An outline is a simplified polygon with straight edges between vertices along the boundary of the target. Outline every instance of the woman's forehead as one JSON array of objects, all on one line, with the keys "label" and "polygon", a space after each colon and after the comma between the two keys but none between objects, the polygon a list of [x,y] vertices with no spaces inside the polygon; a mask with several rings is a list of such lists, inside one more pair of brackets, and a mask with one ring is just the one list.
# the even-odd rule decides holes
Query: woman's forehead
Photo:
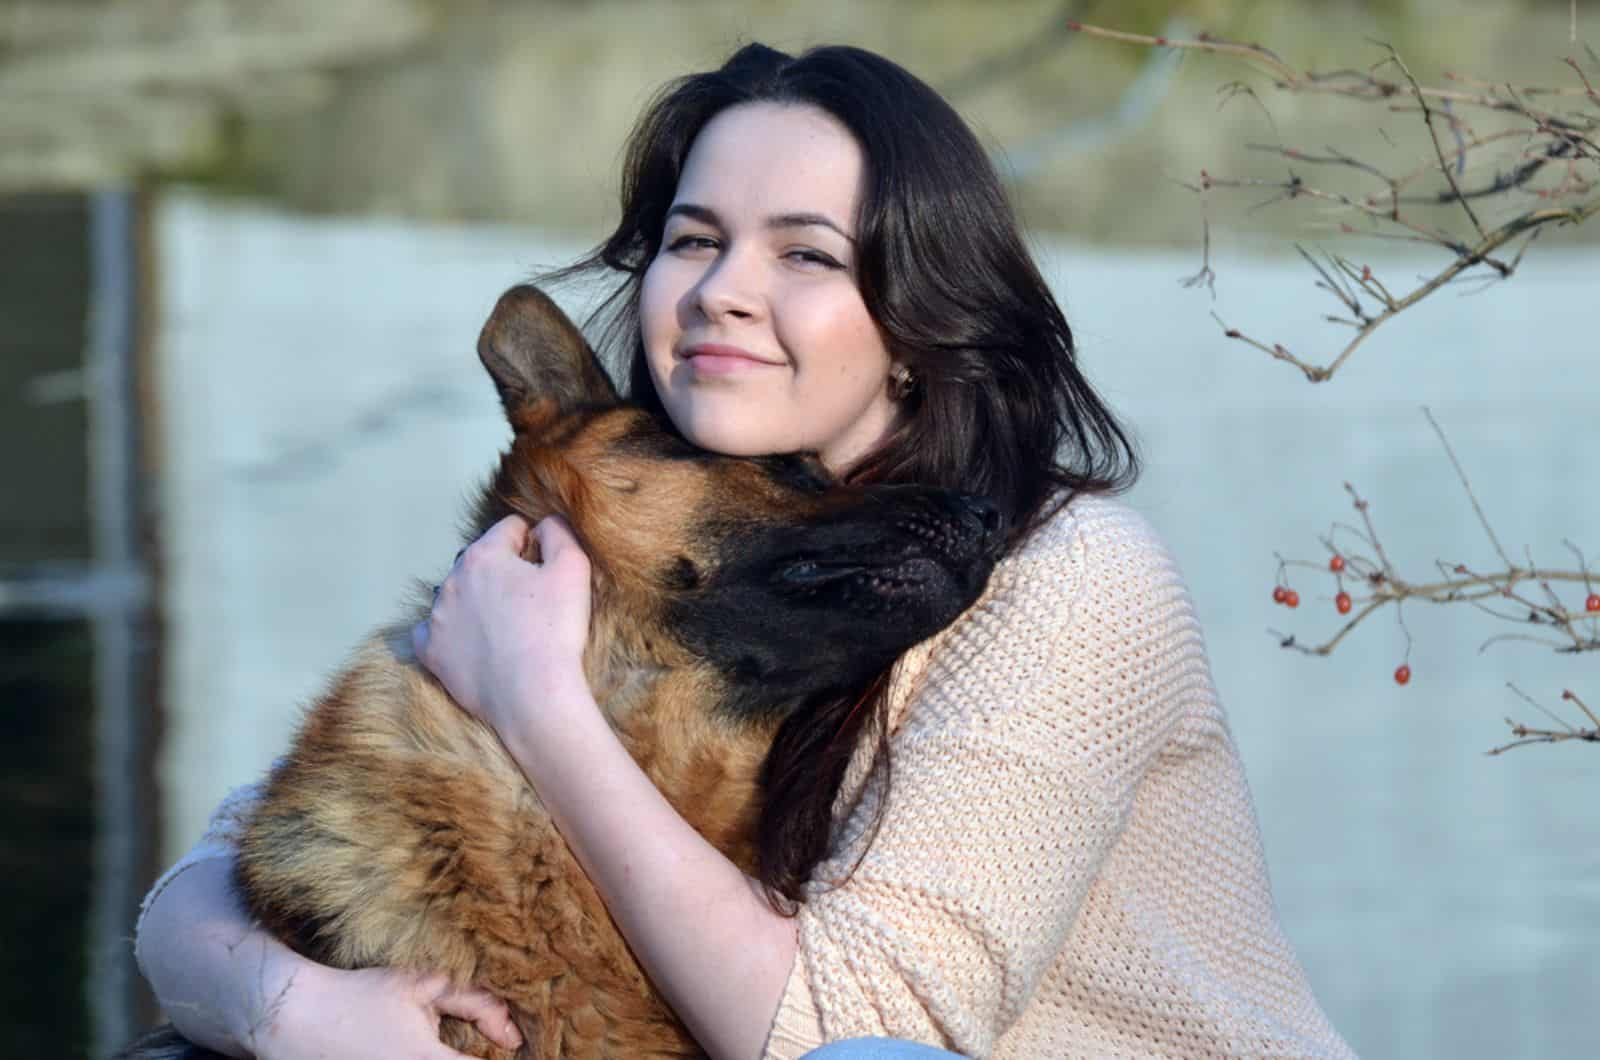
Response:
[{"label": "woman's forehead", "polygon": [[727,108],[710,121],[695,139],[680,176],[673,206],[693,206],[724,224],[791,222],[807,218],[825,218],[848,236],[853,221],[863,170],[861,149],[849,131],[831,115],[813,106],[758,103]]}]

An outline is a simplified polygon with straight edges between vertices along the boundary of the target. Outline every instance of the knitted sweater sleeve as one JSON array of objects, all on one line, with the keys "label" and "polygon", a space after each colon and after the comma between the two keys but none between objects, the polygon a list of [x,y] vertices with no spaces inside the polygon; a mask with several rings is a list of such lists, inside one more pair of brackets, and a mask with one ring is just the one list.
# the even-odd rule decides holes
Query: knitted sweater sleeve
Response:
[{"label": "knitted sweater sleeve", "polygon": [[840,819],[835,853],[819,867],[816,887],[799,914],[799,952],[767,1043],[768,1058],[794,1057],[825,1041],[874,1034],[917,1040],[982,1057],[1021,1012],[1064,942],[1094,878],[1123,828],[1140,780],[1177,725],[1192,681],[1208,681],[1198,627],[1176,568],[1147,524],[1126,508],[1089,498],[1060,511],[996,571],[982,600],[934,641],[904,722],[892,737],[889,792],[878,832],[852,874],[862,838],[879,807],[884,785],[868,782]]},{"label": "knitted sweater sleeve", "polygon": [[207,860],[233,857],[237,851],[239,838],[245,823],[261,798],[264,780],[234,789],[228,794],[213,813],[205,832],[196,844],[158,878],[142,901],[135,929],[135,953],[139,953],[139,942],[145,919],[151,906],[168,886],[183,872]]}]

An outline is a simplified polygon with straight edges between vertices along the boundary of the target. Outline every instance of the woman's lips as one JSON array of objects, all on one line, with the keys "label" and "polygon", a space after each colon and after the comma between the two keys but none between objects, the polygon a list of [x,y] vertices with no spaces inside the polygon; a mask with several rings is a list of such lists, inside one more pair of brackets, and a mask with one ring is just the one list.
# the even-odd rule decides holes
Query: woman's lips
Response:
[{"label": "woman's lips", "polygon": [[720,344],[701,344],[687,348],[684,357],[696,375],[721,376],[743,371],[777,366],[775,362],[761,358],[740,347]]}]

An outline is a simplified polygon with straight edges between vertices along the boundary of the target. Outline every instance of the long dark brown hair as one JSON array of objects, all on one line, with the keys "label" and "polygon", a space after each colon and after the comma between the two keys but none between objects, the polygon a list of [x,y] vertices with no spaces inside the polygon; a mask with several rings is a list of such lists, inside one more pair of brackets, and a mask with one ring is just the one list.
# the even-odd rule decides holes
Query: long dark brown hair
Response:
[{"label": "long dark brown hair", "polygon": [[[630,398],[666,417],[650,378],[639,328],[639,294],[644,272],[656,255],[685,160],[700,129],[727,107],[757,102],[813,106],[829,114],[852,133],[862,148],[865,168],[856,231],[860,292],[892,355],[915,372],[916,385],[903,399],[899,428],[842,477],[856,483],[908,482],[942,486],[988,497],[1006,515],[1012,549],[1077,492],[1114,492],[1130,485],[1138,473],[1138,458],[1121,425],[1078,371],[1071,329],[1026,248],[995,170],[965,122],[936,92],[901,67],[869,51],[839,46],[815,48],[796,57],[754,43],[741,48],[718,70],[688,75],[667,84],[643,113],[628,141],[621,190],[621,218],[613,234],[586,258],[546,278],[559,282],[601,272],[622,276],[591,321],[598,345],[626,363]],[[879,746],[877,782],[888,784],[886,673],[856,695],[788,719],[781,727],[764,767],[765,805],[759,826],[760,876],[776,909],[792,912],[815,865],[828,853],[833,809],[846,767],[865,734],[874,733]]]}]

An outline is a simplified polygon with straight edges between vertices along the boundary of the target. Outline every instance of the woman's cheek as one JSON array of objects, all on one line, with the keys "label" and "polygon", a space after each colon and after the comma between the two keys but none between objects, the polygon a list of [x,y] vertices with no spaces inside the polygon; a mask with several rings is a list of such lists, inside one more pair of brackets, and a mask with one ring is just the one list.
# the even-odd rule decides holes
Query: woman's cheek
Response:
[{"label": "woman's cheek", "polygon": [[668,366],[657,363],[662,356],[669,357],[677,332],[677,308],[682,296],[682,284],[675,275],[678,270],[670,257],[658,255],[647,268],[641,284],[640,297],[640,323],[641,335],[652,364],[652,372],[659,372]]}]

